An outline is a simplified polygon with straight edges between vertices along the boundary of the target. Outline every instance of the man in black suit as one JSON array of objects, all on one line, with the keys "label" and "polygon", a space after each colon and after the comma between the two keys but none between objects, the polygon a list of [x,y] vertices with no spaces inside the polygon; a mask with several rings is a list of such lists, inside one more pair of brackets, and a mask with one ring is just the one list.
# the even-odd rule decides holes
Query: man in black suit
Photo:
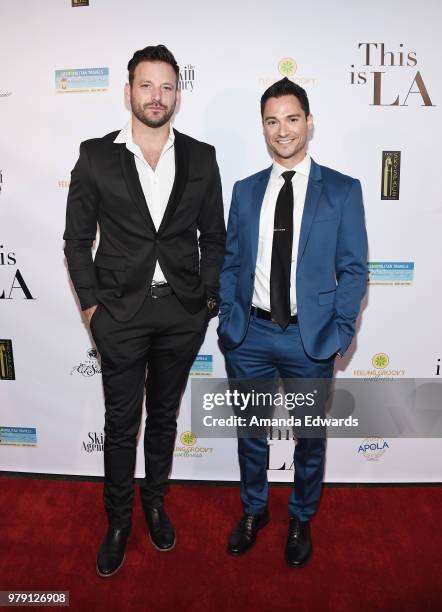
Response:
[{"label": "man in black suit", "polygon": [[[141,486],[141,498],[151,541],[158,550],[167,551],[175,546],[175,532],[162,504],[172,460],[176,430],[176,414],[191,365],[203,341],[209,318],[216,314],[219,275],[223,260],[225,232],[220,178],[214,148],[172,129],[171,120],[180,97],[179,68],[171,52],[161,44],[137,51],[128,64],[129,82],[125,87],[126,99],[131,108],[131,119],[123,130],[81,143],[79,159],[73,170],[67,204],[65,251],[71,278],[101,357],[105,402],[105,433],[104,454],[105,474],[104,499],[109,525],[97,559],[97,573],[104,577],[113,575],[123,564],[131,523],[136,445],[145,387],[147,414],[144,443],[146,476]],[[100,243],[93,262],[91,248],[96,236],[97,222],[100,230]]]}]

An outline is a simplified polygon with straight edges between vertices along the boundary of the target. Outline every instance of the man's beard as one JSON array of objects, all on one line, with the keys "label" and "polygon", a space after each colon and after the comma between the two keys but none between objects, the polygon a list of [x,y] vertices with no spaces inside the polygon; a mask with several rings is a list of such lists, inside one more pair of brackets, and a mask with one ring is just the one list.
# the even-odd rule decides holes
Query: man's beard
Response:
[{"label": "man's beard", "polygon": [[166,111],[163,115],[157,118],[153,119],[146,117],[144,113],[144,107],[131,102],[132,111],[136,118],[145,125],[151,128],[158,128],[163,126],[168,123],[172,116],[175,110],[176,100],[173,104],[169,109],[161,105],[157,105],[161,110]]}]

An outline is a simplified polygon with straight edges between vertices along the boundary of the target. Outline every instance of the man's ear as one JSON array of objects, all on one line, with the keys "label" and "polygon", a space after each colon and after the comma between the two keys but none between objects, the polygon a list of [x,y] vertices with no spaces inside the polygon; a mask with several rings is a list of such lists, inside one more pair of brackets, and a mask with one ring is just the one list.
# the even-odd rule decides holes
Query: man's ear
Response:
[{"label": "man's ear", "polygon": [[126,105],[129,109],[131,108],[130,99],[130,84],[126,82],[124,90],[124,94]]},{"label": "man's ear", "polygon": [[307,117],[307,127],[310,132],[313,128],[313,115],[311,114],[310,113]]}]

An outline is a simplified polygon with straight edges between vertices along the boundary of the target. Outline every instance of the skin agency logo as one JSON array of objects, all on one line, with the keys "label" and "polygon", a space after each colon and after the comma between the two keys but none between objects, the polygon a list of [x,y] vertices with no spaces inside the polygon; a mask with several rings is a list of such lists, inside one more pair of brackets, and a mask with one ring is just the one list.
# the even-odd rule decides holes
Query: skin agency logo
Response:
[{"label": "skin agency logo", "polygon": [[[420,68],[417,52],[406,49],[403,43],[399,43],[399,49],[392,50],[382,42],[358,42],[359,64],[351,64],[350,79],[350,85],[361,86],[368,85],[371,90],[371,98],[370,105],[377,106],[421,106],[428,107],[435,106],[432,101],[427,86]],[[389,98],[384,90],[388,89]]]},{"label": "skin agency logo", "polygon": [[186,91],[193,92],[195,83],[195,65],[191,64],[187,64],[180,68],[179,75],[179,87],[181,91]]}]

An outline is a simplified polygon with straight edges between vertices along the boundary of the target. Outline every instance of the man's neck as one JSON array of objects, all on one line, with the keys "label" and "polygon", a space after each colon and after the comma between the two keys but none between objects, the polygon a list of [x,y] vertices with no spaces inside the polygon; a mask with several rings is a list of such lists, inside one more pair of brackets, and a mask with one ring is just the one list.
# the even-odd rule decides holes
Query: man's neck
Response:
[{"label": "man's neck", "polygon": [[169,137],[170,131],[170,122],[168,122],[164,125],[160,127],[151,128],[140,121],[132,114],[132,134],[133,142],[139,146],[141,150],[156,150],[154,151],[162,150]]}]

